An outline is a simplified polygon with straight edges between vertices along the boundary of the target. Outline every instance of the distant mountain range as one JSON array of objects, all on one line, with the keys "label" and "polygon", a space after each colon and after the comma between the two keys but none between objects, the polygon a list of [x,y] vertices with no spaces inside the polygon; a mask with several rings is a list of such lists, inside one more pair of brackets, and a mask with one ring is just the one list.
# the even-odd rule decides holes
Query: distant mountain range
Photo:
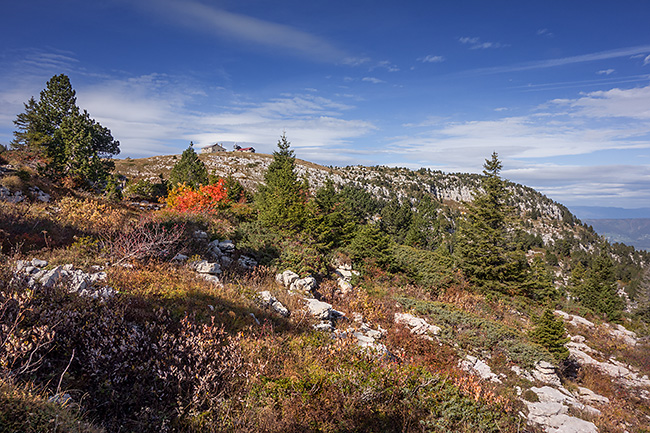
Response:
[{"label": "distant mountain range", "polygon": [[650,218],[650,208],[624,209],[626,208],[608,207],[584,206],[571,206],[570,209],[580,220],[611,219],[637,219]]},{"label": "distant mountain range", "polygon": [[593,227],[596,232],[607,239],[611,242],[618,242],[633,246],[638,250],[646,250],[650,251],[650,208],[645,208],[629,209],[613,207],[579,206],[574,206],[570,209],[581,221]]},{"label": "distant mountain range", "polygon": [[626,219],[587,219],[581,220],[585,223],[592,226],[597,233],[606,238],[611,242],[618,242],[633,246],[638,250],[645,250],[650,251],[650,218],[630,218]]}]

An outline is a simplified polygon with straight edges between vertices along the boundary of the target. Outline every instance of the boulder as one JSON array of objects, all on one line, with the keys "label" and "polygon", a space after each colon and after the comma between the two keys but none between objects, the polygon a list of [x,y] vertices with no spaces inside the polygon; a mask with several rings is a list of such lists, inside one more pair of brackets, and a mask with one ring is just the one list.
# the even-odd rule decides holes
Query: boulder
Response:
[{"label": "boulder", "polygon": [[254,268],[258,265],[258,263],[254,258],[247,256],[240,256],[238,260],[238,265],[243,268],[247,270],[250,270]]},{"label": "boulder", "polygon": [[299,279],[299,275],[294,272],[290,270],[286,270],[282,273],[276,275],[276,281],[286,287],[290,287],[293,282]]},{"label": "boulder", "polygon": [[35,267],[42,268],[47,266],[48,264],[48,262],[44,260],[40,260],[40,259],[35,258],[31,260],[31,265]]},{"label": "boulder", "polygon": [[352,291],[353,287],[351,283],[343,279],[338,279],[337,284],[342,294],[346,294]]},{"label": "boulder", "polygon": [[313,316],[322,320],[330,320],[333,314],[332,313],[333,309],[331,304],[324,302],[318,300],[313,298],[306,298],[307,308],[308,312]]},{"label": "boulder", "polygon": [[268,291],[263,291],[258,293],[258,298],[261,302],[264,307],[269,307],[279,314],[285,317],[289,317],[290,313],[288,309],[281,303]]},{"label": "boulder", "polygon": [[202,261],[194,262],[192,265],[196,272],[202,274],[208,274],[217,275],[221,273],[220,263],[209,262],[206,260],[200,260]]},{"label": "boulder", "polygon": [[291,284],[289,288],[290,291],[297,292],[309,295],[315,290],[317,286],[317,282],[315,278],[310,276],[304,278],[295,280]]},{"label": "boulder", "polygon": [[232,254],[235,250],[236,249],[234,243],[230,240],[225,240],[218,243],[218,248],[226,254]]},{"label": "boulder", "polygon": [[200,277],[209,282],[220,287],[222,286],[222,284],[219,278],[215,275],[207,273],[202,273],[204,274],[199,274]]},{"label": "boulder", "polygon": [[208,238],[208,234],[204,231],[198,230],[193,232],[193,236],[195,239],[202,240],[207,240]]},{"label": "boulder", "polygon": [[62,266],[58,266],[48,271],[42,271],[36,275],[38,276],[37,281],[41,283],[45,287],[52,287],[64,276],[63,271],[64,273]]},{"label": "boulder", "polygon": [[579,387],[577,392],[578,398],[588,403],[607,404],[611,401],[606,397],[595,393],[589,389],[584,387]]},{"label": "boulder", "polygon": [[187,261],[189,257],[186,255],[179,253],[172,258],[172,260],[173,262],[182,263]]},{"label": "boulder", "polygon": [[535,368],[532,373],[533,377],[537,380],[543,383],[550,384],[556,386],[560,386],[561,382],[555,371],[555,367],[551,364],[545,361],[540,361],[535,364]]}]

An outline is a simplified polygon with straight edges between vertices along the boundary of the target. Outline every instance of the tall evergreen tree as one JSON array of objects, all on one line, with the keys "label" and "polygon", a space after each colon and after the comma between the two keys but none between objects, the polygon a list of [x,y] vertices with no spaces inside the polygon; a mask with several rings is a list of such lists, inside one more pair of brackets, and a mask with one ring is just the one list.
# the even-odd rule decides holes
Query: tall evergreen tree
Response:
[{"label": "tall evergreen tree", "polygon": [[284,133],[277,144],[278,150],[274,151],[272,161],[265,174],[265,184],[260,187],[256,199],[260,221],[265,225],[293,231],[303,227],[306,218],[307,186],[304,182],[300,182],[295,171],[295,156]]},{"label": "tall evergreen tree", "polygon": [[508,244],[507,223],[508,215],[511,211],[507,203],[509,195],[504,182],[500,177],[502,165],[495,151],[490,158],[486,160],[481,181],[482,191],[475,193],[473,203],[468,204],[467,216],[460,222],[458,233],[456,251],[460,266],[468,277],[477,285],[487,288],[516,293],[522,290],[516,285],[521,281],[523,269],[526,265],[525,258],[522,253],[514,251]]},{"label": "tall evergreen tree", "polygon": [[576,291],[581,303],[595,312],[602,315],[609,321],[616,321],[620,319],[624,307],[624,303],[622,299],[617,293],[617,286],[614,274],[614,265],[611,258],[607,255],[604,249],[595,257],[585,274],[583,282],[577,284]]},{"label": "tall evergreen tree", "polygon": [[82,114],[76,104],[76,93],[72,87],[69,79],[65,74],[54,76],[48,81],[44,90],[40,92],[40,97],[38,102],[32,97],[25,105],[25,112],[18,115],[14,123],[17,129],[14,133],[13,147],[19,149],[28,149],[38,152],[45,161],[45,173],[53,177],[71,177],[82,183],[95,182],[106,178],[112,167],[111,156],[119,153],[119,142],[113,139],[110,130],[95,122],[85,110]]},{"label": "tall evergreen tree", "polygon": [[180,183],[184,183],[193,188],[197,188],[201,185],[208,185],[208,174],[207,169],[194,150],[192,141],[189,146],[184,152],[183,152],[179,161],[174,166],[171,171],[169,179],[169,186],[173,188]]}]

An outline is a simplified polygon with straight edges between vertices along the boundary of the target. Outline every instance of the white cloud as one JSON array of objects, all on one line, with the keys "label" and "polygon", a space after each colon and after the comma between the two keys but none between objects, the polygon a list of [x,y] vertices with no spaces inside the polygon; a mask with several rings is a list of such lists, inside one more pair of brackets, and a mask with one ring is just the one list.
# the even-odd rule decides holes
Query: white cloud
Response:
[{"label": "white cloud", "polygon": [[550,38],[555,37],[553,36],[555,35],[546,28],[542,28],[544,29],[540,29],[535,33],[539,36],[542,36]]},{"label": "white cloud", "polygon": [[369,82],[375,84],[379,84],[384,83],[386,82],[382,80],[375,77],[363,77],[362,80],[364,82]]},{"label": "white cloud", "polygon": [[[650,202],[650,157],[642,157],[650,152],[650,86],[641,88],[621,89],[587,93],[576,98],[550,101],[528,115],[503,117],[498,119],[455,122],[441,119],[436,123],[426,121],[402,125],[406,127],[421,126],[426,130],[392,138],[390,149],[394,163],[400,165],[416,162],[424,166],[434,164],[438,168],[448,172],[480,172],[484,159],[496,150],[504,162],[504,177],[534,187],[562,203],[633,207],[642,207],[639,203]],[[580,165],[558,165],[557,161],[581,160]],[[627,165],[618,164],[614,161],[635,161]]]},{"label": "white cloud", "polygon": [[369,71],[372,71],[378,68],[382,68],[387,70],[389,72],[397,72],[401,70],[395,65],[388,61],[380,61],[375,65],[369,68]]},{"label": "white cloud", "polygon": [[460,37],[459,40],[462,44],[470,45],[470,49],[479,49],[500,48],[507,47],[508,45],[496,42],[483,42],[477,37]]},{"label": "white cloud", "polygon": [[649,64],[650,64],[650,55],[649,55],[644,58],[643,66],[645,66]]},{"label": "white cloud", "polygon": [[[241,102],[242,98],[224,93],[219,97],[215,95],[204,95],[189,86],[178,83],[186,81],[156,74],[121,80],[112,80],[88,87],[79,92],[80,96],[79,105],[87,108],[93,117],[112,131],[114,137],[121,142],[122,155],[137,156],[178,153],[192,140],[198,148],[218,141],[248,143],[269,154],[285,129],[295,149],[305,149],[298,154],[302,158],[323,161],[329,153],[322,150],[347,146],[352,138],[362,136],[375,129],[374,124],[361,120],[348,120],[341,117],[352,106],[316,95],[312,92],[285,95],[261,102]],[[196,110],[191,107],[205,99],[233,99],[224,107]]]},{"label": "white cloud", "polygon": [[475,73],[495,73],[514,72],[531,70],[548,68],[607,59],[632,56],[636,54],[647,53],[650,49],[650,45],[644,45],[642,46],[630,47],[593,53],[567,57],[550,59],[532,62],[523,63],[507,66],[503,66],[488,68],[483,68],[471,71]]},{"label": "white cloud", "polygon": [[216,6],[204,4],[193,0],[147,0],[133,3],[142,8],[149,13],[160,14],[175,24],[222,38],[232,39],[263,46],[283,49],[290,53],[297,54],[321,61],[350,64],[361,64],[368,60],[355,57],[335,46],[325,39],[287,25],[264,20],[246,15],[230,12]]},{"label": "white cloud", "polygon": [[610,68],[611,69],[601,70],[597,71],[597,74],[602,75],[610,75],[615,72],[615,70]]},{"label": "white cloud", "polygon": [[443,56],[437,55],[427,55],[427,56],[416,59],[424,63],[438,63],[443,62],[446,60]]},{"label": "white cloud", "polygon": [[606,91],[599,91],[588,93],[579,98],[570,100],[555,100],[551,102],[560,106],[567,106],[573,109],[573,115],[590,117],[595,118],[621,118],[636,119],[650,121],[650,84],[649,86],[627,89],[622,89],[616,88]]}]

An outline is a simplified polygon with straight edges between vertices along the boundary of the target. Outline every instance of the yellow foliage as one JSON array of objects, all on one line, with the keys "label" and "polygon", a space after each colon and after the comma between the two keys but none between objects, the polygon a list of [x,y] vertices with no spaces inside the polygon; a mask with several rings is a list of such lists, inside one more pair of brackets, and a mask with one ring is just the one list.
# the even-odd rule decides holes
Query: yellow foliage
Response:
[{"label": "yellow foliage", "polygon": [[89,199],[82,200],[71,197],[64,197],[57,203],[60,210],[56,218],[58,222],[71,225],[82,230],[98,233],[111,233],[120,230],[125,224],[128,216],[126,210],[114,208],[110,205]]}]

